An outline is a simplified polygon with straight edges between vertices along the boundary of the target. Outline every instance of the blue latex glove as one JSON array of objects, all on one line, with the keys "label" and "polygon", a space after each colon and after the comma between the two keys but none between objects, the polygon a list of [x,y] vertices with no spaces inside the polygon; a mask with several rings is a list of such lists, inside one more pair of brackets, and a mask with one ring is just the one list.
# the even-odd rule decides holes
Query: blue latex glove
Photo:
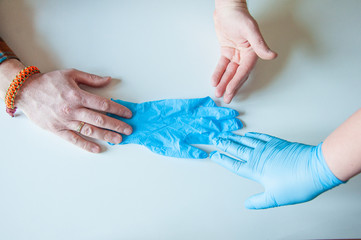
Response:
[{"label": "blue latex glove", "polygon": [[184,158],[207,158],[209,154],[189,144],[212,144],[212,138],[226,131],[234,131],[242,128],[242,122],[236,118],[238,112],[229,108],[218,107],[210,97],[195,99],[171,99],[147,102],[137,104],[120,100],[112,100],[128,108],[132,111],[133,115],[131,119],[122,118],[116,115],[109,114],[109,116],[119,119],[125,122],[133,127],[133,133],[128,136],[123,136],[123,141],[119,144],[127,144],[131,143],[143,145],[150,149],[152,152],[166,156]]},{"label": "blue latex glove", "polygon": [[274,207],[305,202],[313,199],[320,194],[344,182],[335,177],[325,162],[321,149],[322,143],[317,146],[313,146],[290,142],[271,136],[259,133],[248,133],[244,136],[240,136],[232,134],[225,138],[219,138],[214,141],[219,149],[236,157],[237,159],[227,156],[218,152],[212,152],[210,155],[211,160],[231,171],[241,176],[261,183],[265,189],[264,193],[257,194],[246,200],[245,204],[246,208],[253,209],[261,209]]}]

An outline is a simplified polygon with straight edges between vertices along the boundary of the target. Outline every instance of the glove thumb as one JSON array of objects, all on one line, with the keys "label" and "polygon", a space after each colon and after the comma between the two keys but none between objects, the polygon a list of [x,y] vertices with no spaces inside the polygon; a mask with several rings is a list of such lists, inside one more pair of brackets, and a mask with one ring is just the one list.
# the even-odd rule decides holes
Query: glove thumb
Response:
[{"label": "glove thumb", "polygon": [[266,199],[269,199],[266,194],[267,193],[260,193],[252,196],[245,201],[245,207],[248,209],[263,209],[273,207],[277,206],[275,205],[271,205],[269,201]]}]

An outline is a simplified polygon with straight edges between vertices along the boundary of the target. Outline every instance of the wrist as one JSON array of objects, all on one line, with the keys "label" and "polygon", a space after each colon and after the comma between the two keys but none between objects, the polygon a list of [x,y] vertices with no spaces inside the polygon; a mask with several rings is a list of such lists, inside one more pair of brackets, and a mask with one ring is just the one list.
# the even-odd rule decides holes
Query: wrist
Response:
[{"label": "wrist", "polygon": [[217,11],[217,9],[226,8],[239,8],[248,10],[247,5],[247,1],[245,0],[215,0],[215,7]]},{"label": "wrist", "polygon": [[15,59],[9,59],[0,64],[0,96],[2,100],[4,100],[7,90],[15,77],[21,70],[25,68],[25,67],[19,60]]}]

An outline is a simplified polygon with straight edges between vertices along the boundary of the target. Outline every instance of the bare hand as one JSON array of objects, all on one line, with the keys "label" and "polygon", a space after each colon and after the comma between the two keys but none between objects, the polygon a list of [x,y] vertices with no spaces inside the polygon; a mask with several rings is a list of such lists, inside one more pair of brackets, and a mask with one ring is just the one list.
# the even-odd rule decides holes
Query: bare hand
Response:
[{"label": "bare hand", "polygon": [[258,57],[268,60],[276,58],[277,54],[269,49],[261,34],[257,23],[248,11],[247,6],[245,1],[229,1],[226,5],[220,4],[216,5],[216,9],[214,14],[214,18],[216,31],[221,47],[221,56],[212,78],[212,85],[216,87],[215,96],[220,97],[224,96],[224,103],[230,103],[238,90],[248,78],[249,74],[256,64]]},{"label": "bare hand", "polygon": [[[81,135],[110,142],[116,144],[122,141],[121,133],[128,135],[132,133],[132,127],[121,121],[107,116],[100,112],[109,112],[124,117],[129,118],[133,115],[129,109],[106,98],[89,93],[79,88],[79,83],[93,87],[102,87],[108,84],[112,78],[108,77],[102,77],[72,69],[70,70],[63,70],[34,75],[29,78],[21,89],[16,99],[16,103],[19,107],[27,116],[31,120],[41,127],[54,133],[60,136],[74,144],[90,152],[98,153],[102,150],[99,145],[82,137]],[[82,122],[86,123],[81,127]],[[79,128],[82,129],[78,133]]]}]

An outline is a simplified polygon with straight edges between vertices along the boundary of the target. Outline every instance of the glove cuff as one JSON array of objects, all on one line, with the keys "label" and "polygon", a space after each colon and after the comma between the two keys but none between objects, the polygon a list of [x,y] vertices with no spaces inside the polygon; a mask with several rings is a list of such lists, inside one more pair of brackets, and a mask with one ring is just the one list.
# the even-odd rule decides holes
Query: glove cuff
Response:
[{"label": "glove cuff", "polygon": [[330,189],[339,185],[347,182],[348,181],[343,181],[337,178],[330,169],[327,164],[327,163],[324,158],[322,151],[322,146],[323,142],[320,143],[320,144],[315,147],[315,151],[314,153],[319,161],[318,171],[320,179],[320,182],[326,190]]}]

